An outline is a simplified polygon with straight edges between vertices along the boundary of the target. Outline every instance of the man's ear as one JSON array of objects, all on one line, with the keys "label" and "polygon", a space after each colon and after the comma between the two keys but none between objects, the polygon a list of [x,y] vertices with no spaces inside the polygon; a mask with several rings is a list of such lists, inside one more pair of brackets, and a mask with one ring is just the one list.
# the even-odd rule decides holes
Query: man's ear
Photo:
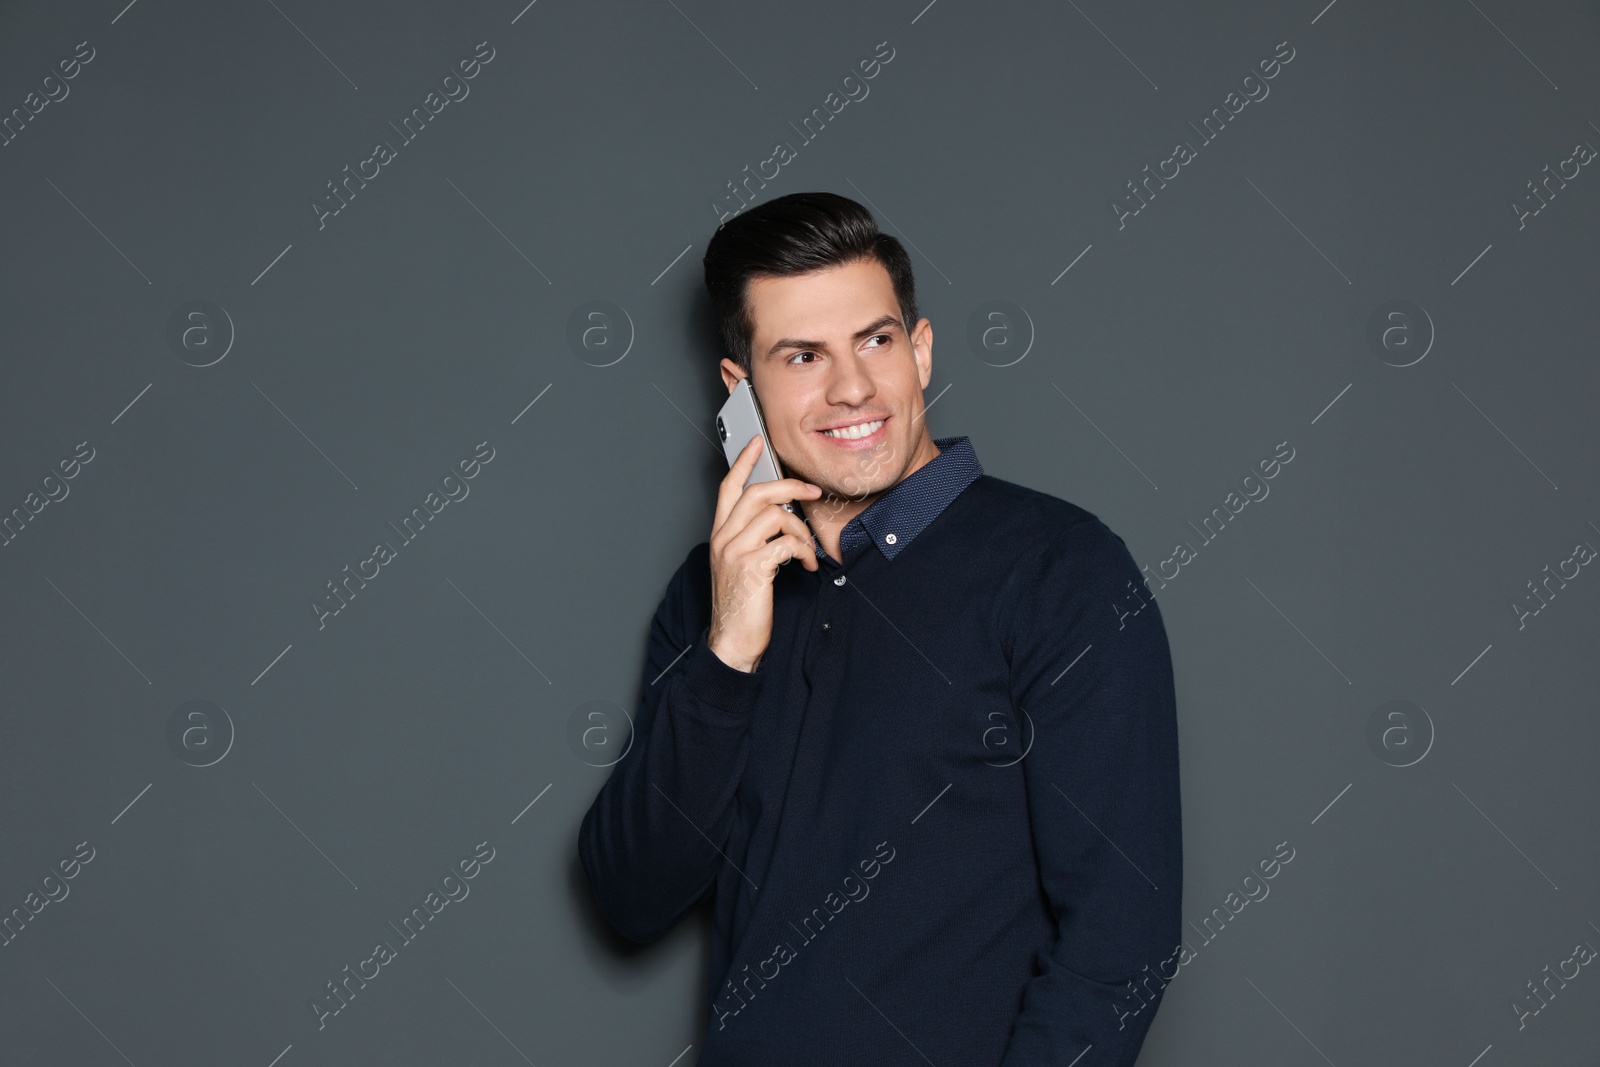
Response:
[{"label": "man's ear", "polygon": [[738,364],[728,358],[724,358],[721,362],[720,366],[721,376],[730,395],[736,387],[740,379],[746,376]]},{"label": "man's ear", "polygon": [[926,389],[931,381],[931,372],[933,333],[930,320],[925,317],[918,322],[912,337],[915,360],[917,364],[920,384],[921,388]]}]

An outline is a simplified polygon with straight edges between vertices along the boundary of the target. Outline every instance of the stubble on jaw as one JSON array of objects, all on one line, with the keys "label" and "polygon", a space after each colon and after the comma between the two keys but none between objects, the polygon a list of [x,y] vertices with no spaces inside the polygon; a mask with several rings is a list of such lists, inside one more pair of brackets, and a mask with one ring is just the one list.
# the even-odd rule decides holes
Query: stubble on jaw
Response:
[{"label": "stubble on jaw", "polygon": [[895,483],[876,486],[880,474],[892,467],[899,454],[898,446],[892,441],[882,447],[854,456],[854,468],[844,474],[839,484],[826,484],[814,477],[806,479],[823,490],[822,496],[805,504],[808,517],[817,514],[832,520],[848,505],[859,502],[869,495],[885,491]]}]

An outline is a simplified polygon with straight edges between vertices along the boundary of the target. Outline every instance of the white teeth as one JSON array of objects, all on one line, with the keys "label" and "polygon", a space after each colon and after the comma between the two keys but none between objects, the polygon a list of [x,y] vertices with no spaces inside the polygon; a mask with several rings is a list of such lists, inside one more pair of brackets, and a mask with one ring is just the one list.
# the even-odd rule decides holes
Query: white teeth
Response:
[{"label": "white teeth", "polygon": [[843,439],[854,439],[868,436],[874,432],[883,425],[883,419],[834,430],[826,430],[822,432],[828,436]]}]

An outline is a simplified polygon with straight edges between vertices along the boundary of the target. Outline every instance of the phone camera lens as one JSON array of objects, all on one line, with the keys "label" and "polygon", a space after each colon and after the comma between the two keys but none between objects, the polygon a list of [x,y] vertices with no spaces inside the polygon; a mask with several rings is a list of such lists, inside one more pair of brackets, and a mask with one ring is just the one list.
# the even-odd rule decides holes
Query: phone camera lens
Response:
[{"label": "phone camera lens", "polygon": [[728,436],[726,428],[721,417],[718,417],[717,422],[717,427],[721,440],[726,442]]}]

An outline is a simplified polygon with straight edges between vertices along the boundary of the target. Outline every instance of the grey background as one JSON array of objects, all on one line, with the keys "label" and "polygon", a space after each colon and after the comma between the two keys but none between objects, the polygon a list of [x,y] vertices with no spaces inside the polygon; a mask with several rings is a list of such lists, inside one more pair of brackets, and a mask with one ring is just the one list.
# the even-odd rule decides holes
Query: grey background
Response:
[{"label": "grey background", "polygon": [[[81,441],[95,456],[0,554],[0,913],[9,914],[84,840],[95,855],[0,953],[0,1058],[15,1064],[691,1064],[703,1029],[704,914],[645,951],[626,951],[592,913],[575,855],[576,824],[607,773],[569,739],[585,705],[634,706],[649,616],[689,547],[706,537],[722,459],[707,437],[721,387],[699,262],[727,184],[788,140],[798,154],[760,196],[826,188],[863,201],[913,248],[924,311],[935,327],[932,433],[970,435],[987,472],[1064,497],[1100,515],[1152,571],[1184,541],[1198,553],[1158,595],[1174,651],[1182,739],[1187,917],[1196,925],[1284,840],[1296,857],[1168,987],[1141,1064],[1580,1064],[1600,1055],[1600,979],[1589,966],[1520,1030],[1512,1002],[1584,940],[1599,947],[1595,703],[1600,580],[1588,566],[1520,629],[1512,603],[1584,541],[1600,547],[1595,411],[1597,176],[1590,165],[1520,230],[1511,203],[1580,141],[1599,146],[1595,5],[1471,0],[1409,4],[814,3],[753,6],[719,0],[418,4],[10,3],[0,15],[0,112],[8,114],[86,39],[96,56],[1,154],[4,365],[0,515],[22,507]],[[484,840],[496,851],[469,888],[321,1031],[310,1004]],[[310,604],[484,440],[496,458],[322,630]],[[322,230],[309,205],[484,40],[496,57]],[[1123,229],[1109,204],[1286,40],[1296,58]],[[1191,529],[1283,441],[1296,457],[1212,544]],[[895,57],[810,145],[791,130],[883,40]],[[1414,301],[1409,349],[1369,345],[1367,324],[1389,300]],[[168,343],[168,318],[197,299],[218,306],[188,348]],[[1016,305],[998,346],[968,345],[968,324],[998,300]],[[1385,745],[1368,743],[1368,720],[1395,699],[1421,707]],[[588,348],[568,342],[573,313],[600,299],[616,306]],[[175,745],[168,724],[195,700],[221,708]]]}]

